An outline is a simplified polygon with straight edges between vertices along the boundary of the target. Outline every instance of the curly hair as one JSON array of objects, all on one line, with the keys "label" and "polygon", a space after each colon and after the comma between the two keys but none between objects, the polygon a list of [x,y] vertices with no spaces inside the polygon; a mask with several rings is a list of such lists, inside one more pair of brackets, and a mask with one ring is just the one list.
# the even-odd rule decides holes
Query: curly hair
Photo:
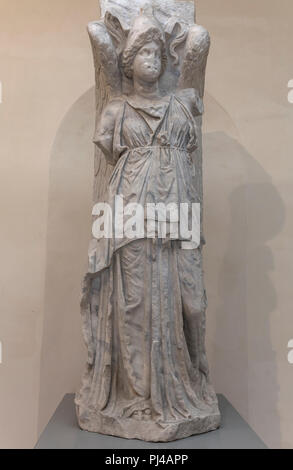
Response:
[{"label": "curly hair", "polygon": [[167,64],[167,55],[165,41],[162,32],[154,27],[145,32],[142,32],[134,43],[124,49],[122,57],[122,67],[125,75],[129,78],[133,78],[133,64],[135,57],[138,52],[146,43],[154,41],[158,43],[161,47],[161,76],[164,72]]}]

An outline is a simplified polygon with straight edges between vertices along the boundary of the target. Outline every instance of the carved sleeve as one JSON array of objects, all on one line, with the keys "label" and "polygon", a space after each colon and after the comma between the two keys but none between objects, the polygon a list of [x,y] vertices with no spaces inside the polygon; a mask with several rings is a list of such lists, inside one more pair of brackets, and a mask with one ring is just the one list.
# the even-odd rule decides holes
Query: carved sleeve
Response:
[{"label": "carved sleeve", "polygon": [[[121,94],[121,75],[118,63],[118,59],[116,51],[110,35],[104,22],[100,21],[90,22],[88,26],[88,31],[92,45],[97,84],[100,92],[103,90],[104,96],[99,96],[103,101],[109,99],[109,97],[117,96]],[[97,102],[97,105],[102,104]]]},{"label": "carved sleeve", "polygon": [[195,25],[190,27],[187,38],[185,48],[184,55],[179,82],[179,89],[186,89],[191,88],[195,89],[199,98],[203,98],[205,81],[205,73],[210,44],[210,37],[208,31],[200,25]]}]

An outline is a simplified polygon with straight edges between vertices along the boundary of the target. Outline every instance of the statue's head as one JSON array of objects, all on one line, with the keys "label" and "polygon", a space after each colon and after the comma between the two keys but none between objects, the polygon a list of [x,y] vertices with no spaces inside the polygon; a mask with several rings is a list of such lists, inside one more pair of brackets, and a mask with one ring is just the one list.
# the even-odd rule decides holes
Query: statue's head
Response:
[{"label": "statue's head", "polygon": [[155,82],[165,70],[167,59],[164,34],[158,22],[153,18],[142,14],[136,18],[132,27],[128,35],[122,57],[122,65],[125,75],[129,78],[137,77],[147,82]]}]

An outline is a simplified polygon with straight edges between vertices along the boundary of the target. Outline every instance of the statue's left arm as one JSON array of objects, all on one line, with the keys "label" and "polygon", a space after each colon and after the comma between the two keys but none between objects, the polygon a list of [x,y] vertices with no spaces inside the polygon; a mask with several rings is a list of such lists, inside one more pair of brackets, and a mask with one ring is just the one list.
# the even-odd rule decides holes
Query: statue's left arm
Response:
[{"label": "statue's left arm", "polygon": [[178,88],[189,100],[192,107],[192,111],[195,116],[203,114],[203,100],[205,81],[205,74],[207,61],[210,45],[210,37],[208,31],[200,25],[195,24],[189,28],[184,51],[184,57],[182,62],[180,78],[178,84]]},{"label": "statue's left arm", "polygon": [[207,61],[210,45],[210,37],[208,31],[200,25],[195,24],[189,27],[189,29],[185,45],[183,59],[181,63],[181,72],[178,84],[179,91],[196,120],[199,146],[193,154],[197,183],[201,204],[201,244],[205,244],[202,228],[203,214],[203,199],[202,176],[202,148],[201,125],[201,116],[204,110],[203,101],[205,82],[205,76]]}]

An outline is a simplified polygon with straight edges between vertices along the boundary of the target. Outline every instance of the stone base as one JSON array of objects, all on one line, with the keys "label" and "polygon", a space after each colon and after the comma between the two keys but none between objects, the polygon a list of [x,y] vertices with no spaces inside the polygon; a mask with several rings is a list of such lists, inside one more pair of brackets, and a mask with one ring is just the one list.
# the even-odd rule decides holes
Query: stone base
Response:
[{"label": "stone base", "polygon": [[175,441],[167,442],[150,442],[134,439],[130,440],[94,432],[85,432],[77,425],[76,411],[74,401],[74,394],[66,394],[62,400],[47,426],[44,430],[35,448],[40,449],[108,449],[110,454],[113,450],[128,449],[156,451],[158,449],[166,450],[185,449],[266,449],[265,445],[252,429],[248,425],[223,395],[218,395],[219,407],[221,414],[221,425],[216,431],[195,435]]},{"label": "stone base", "polygon": [[194,435],[206,433],[217,429],[220,425],[220,414],[218,408],[209,414],[203,413],[197,417],[180,421],[168,422],[159,422],[139,420],[132,418],[116,418],[96,413],[90,415],[86,421],[81,421],[79,417],[78,406],[77,411],[78,423],[81,429],[92,432],[129,439],[137,439],[150,442],[167,442],[185,438]]}]

